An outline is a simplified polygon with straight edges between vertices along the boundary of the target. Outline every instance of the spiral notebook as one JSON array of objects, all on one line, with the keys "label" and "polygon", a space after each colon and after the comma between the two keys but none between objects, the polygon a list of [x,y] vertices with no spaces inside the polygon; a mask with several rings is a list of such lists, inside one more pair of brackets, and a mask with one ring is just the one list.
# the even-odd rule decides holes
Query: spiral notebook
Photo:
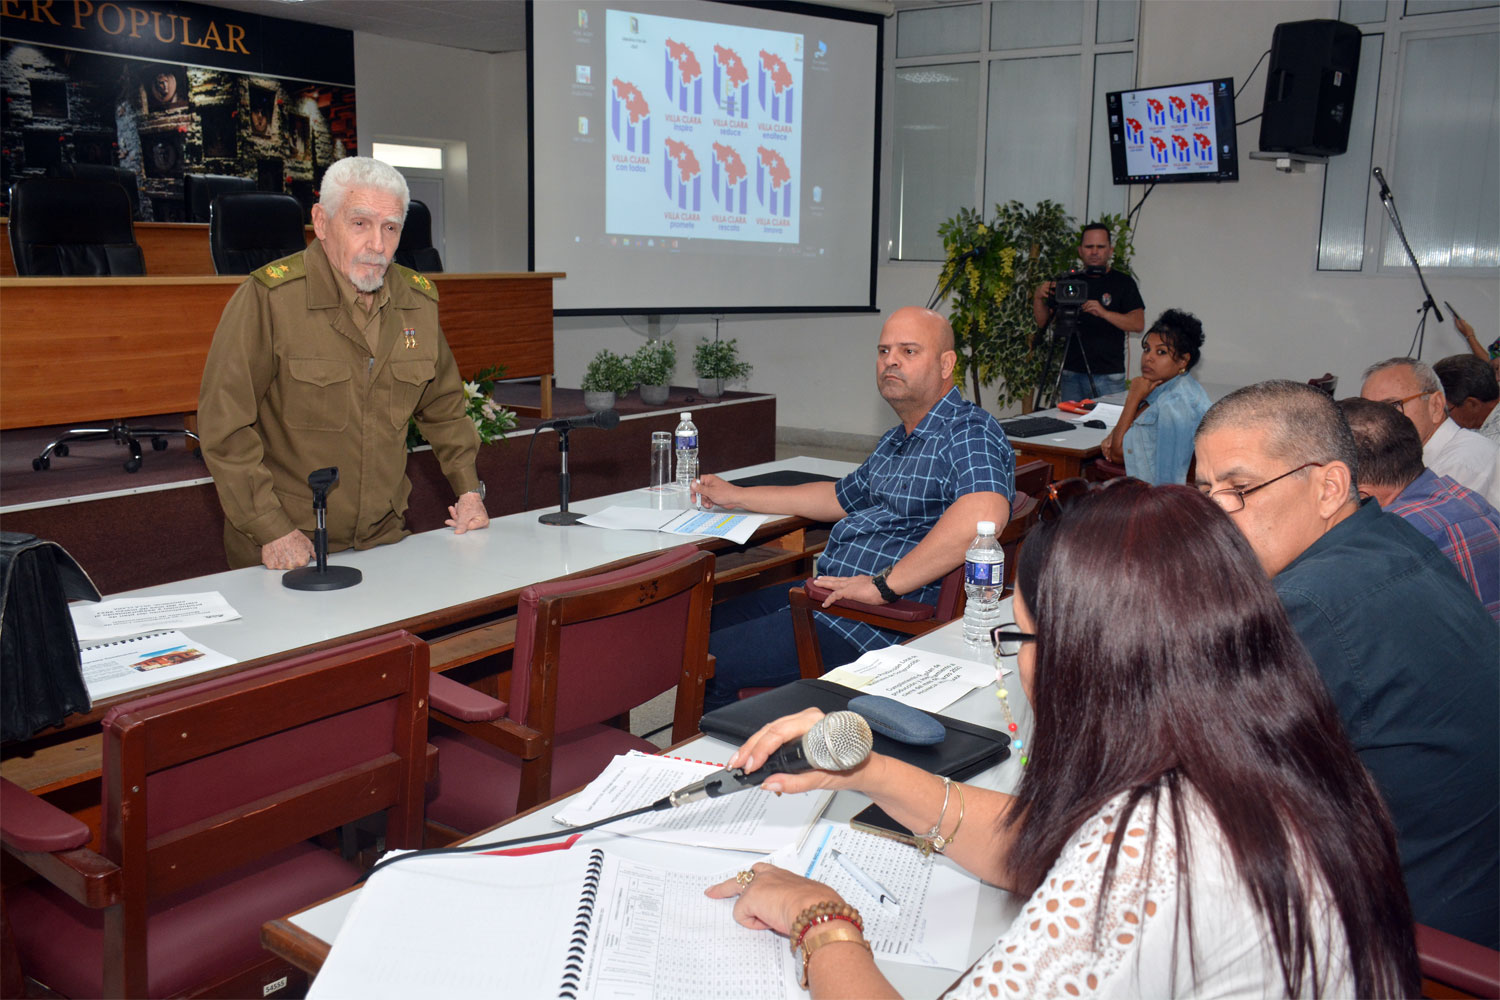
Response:
[{"label": "spiral notebook", "polygon": [[659,1000],[780,1000],[805,996],[797,985],[798,971],[782,937],[741,927],[731,916],[733,900],[710,900],[703,888],[732,875],[737,867],[721,853],[675,848],[670,868],[636,859],[621,851],[582,843],[569,849],[526,855],[455,855],[420,858],[394,865],[374,876],[362,889],[307,996],[317,998],[505,997],[560,997],[577,1000],[655,997]]},{"label": "spiral notebook", "polygon": [[95,701],[236,663],[235,658],[217,652],[191,639],[180,631],[170,630],[147,633],[124,639],[83,644],[79,648],[83,676],[91,698]]}]

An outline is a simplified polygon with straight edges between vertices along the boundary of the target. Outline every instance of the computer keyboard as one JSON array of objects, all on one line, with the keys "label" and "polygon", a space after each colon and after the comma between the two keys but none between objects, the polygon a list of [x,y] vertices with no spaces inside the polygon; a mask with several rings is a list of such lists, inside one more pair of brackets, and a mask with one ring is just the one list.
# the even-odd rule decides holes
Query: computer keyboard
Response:
[{"label": "computer keyboard", "polygon": [[1051,417],[1027,417],[1001,422],[1000,426],[1007,435],[1013,437],[1031,437],[1073,430],[1076,425],[1070,422]]}]

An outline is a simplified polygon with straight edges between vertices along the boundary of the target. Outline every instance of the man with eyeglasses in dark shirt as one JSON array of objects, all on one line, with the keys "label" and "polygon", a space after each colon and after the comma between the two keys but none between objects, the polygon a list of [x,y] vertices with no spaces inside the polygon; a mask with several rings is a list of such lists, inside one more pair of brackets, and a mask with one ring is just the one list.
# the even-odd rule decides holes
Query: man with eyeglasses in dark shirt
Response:
[{"label": "man with eyeglasses in dark shirt", "polygon": [[1237,390],[1209,408],[1196,434],[1196,485],[1224,509],[1246,537],[1281,598],[1293,626],[1332,694],[1350,738],[1391,809],[1416,920],[1493,948],[1500,936],[1500,801],[1500,750],[1495,735],[1500,726],[1500,631],[1442,552],[1403,519],[1358,496],[1356,444],[1339,407],[1322,390],[1292,381],[1270,381]]}]

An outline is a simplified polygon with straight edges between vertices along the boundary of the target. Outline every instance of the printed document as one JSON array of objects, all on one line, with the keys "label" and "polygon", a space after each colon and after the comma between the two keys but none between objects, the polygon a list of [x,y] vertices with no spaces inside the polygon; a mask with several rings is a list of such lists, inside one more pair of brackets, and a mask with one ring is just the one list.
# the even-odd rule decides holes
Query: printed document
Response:
[{"label": "printed document", "polygon": [[[676,808],[647,814],[603,827],[606,832],[677,844],[764,853],[801,843],[834,794],[828,790],[778,796],[757,787],[716,798],[706,799]],[[634,751],[615,757],[603,772],[553,817],[556,822],[575,827],[655,802],[674,791],[720,769],[718,765]]]},{"label": "printed document", "polygon": [[[908,844],[824,820],[815,825],[813,834],[796,854],[777,852],[768,862],[831,886],[852,906],[859,910],[865,922],[864,934],[877,958],[908,964],[960,970],[969,967],[968,945],[977,914],[980,882],[938,855],[925,856]],[[881,905],[850,871],[850,867],[870,875],[897,900],[897,905]]]},{"label": "printed document", "polygon": [[235,659],[194,641],[179,630],[149,633],[123,640],[81,645],[80,655],[83,677],[91,698],[95,700],[166,682],[235,663]]},{"label": "printed document", "polygon": [[484,854],[428,857],[402,862],[375,874],[362,889],[308,994],[311,999],[407,1000],[413,997],[474,998],[558,996],[671,1000],[791,1000],[805,995],[796,984],[800,966],[780,936],[739,926],[732,917],[733,899],[708,899],[703,889],[733,876],[738,866],[716,852],[682,851],[669,868],[629,857],[628,845],[610,837],[605,848],[588,839],[566,850],[519,856]]},{"label": "printed document", "polygon": [[997,668],[992,660],[963,659],[904,646],[891,646],[866,652],[855,662],[825,673],[824,679],[857,689],[864,694],[882,695],[923,710],[940,711],[974,690],[997,680]]},{"label": "printed document", "polygon": [[158,629],[176,629],[234,620],[241,617],[218,591],[147,598],[123,598],[94,603],[77,602],[69,606],[78,640],[83,641],[126,636]]},{"label": "printed document", "polygon": [[621,530],[649,530],[694,537],[703,536],[721,537],[737,544],[744,544],[763,523],[786,515],[733,512],[718,510],[661,510],[622,506],[611,506],[582,518],[582,523],[603,528]]}]

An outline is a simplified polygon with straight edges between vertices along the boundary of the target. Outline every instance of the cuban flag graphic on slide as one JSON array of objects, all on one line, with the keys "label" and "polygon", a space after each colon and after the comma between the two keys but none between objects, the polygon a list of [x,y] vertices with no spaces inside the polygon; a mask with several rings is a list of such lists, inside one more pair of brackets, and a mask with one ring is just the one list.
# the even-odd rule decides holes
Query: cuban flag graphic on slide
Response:
[{"label": "cuban flag graphic on slide", "polygon": [[1128,141],[1136,143],[1142,142],[1144,137],[1143,126],[1139,120],[1132,118],[1126,118],[1126,133]]},{"label": "cuban flag graphic on slide", "polygon": [[664,75],[666,95],[669,102],[675,103],[679,111],[695,114],[702,114],[702,85],[701,68],[695,54],[687,45],[668,38],[665,42],[664,63]]},{"label": "cuban flag graphic on slide", "polygon": [[747,169],[741,155],[731,146],[715,142],[713,146],[713,159],[710,186],[715,199],[726,212],[741,213],[748,211],[746,201],[748,189]]},{"label": "cuban flag graphic on slide", "polygon": [[1190,96],[1191,110],[1194,122],[1207,123],[1211,121],[1211,107],[1207,96],[1193,92]]},{"label": "cuban flag graphic on slide", "polygon": [[1165,125],[1165,112],[1164,107],[1161,102],[1153,98],[1148,98],[1146,102],[1147,106],[1147,115],[1148,123],[1158,125]]},{"label": "cuban flag graphic on slide", "polygon": [[1172,121],[1177,124],[1186,124],[1188,119],[1187,104],[1181,97],[1174,95],[1168,98],[1168,102],[1170,106],[1170,116]]},{"label": "cuban flag graphic on slide", "polygon": [[701,207],[701,169],[694,153],[685,143],[669,138],[664,141],[667,155],[664,160],[664,184],[666,193],[676,206],[681,210],[699,211]]},{"label": "cuban flag graphic on slide", "polygon": [[772,120],[788,124],[793,122],[793,100],[794,94],[793,79],[784,61],[774,54],[761,49],[759,53],[758,74],[758,99],[761,109],[767,112]]},{"label": "cuban flag graphic on slide", "polygon": [[616,78],[611,83],[610,117],[612,134],[616,140],[624,142],[627,151],[632,152],[648,153],[650,149],[650,126],[649,107],[639,88],[633,84]]},{"label": "cuban flag graphic on slide", "polygon": [[790,171],[782,155],[775,150],[758,146],[756,189],[757,198],[770,214],[784,216],[789,216],[791,212],[792,181]]},{"label": "cuban flag graphic on slide", "polygon": [[715,58],[713,68],[713,97],[716,104],[727,114],[737,117],[747,116],[749,112],[749,94],[748,71],[741,57],[733,50],[716,44],[714,48]]}]

